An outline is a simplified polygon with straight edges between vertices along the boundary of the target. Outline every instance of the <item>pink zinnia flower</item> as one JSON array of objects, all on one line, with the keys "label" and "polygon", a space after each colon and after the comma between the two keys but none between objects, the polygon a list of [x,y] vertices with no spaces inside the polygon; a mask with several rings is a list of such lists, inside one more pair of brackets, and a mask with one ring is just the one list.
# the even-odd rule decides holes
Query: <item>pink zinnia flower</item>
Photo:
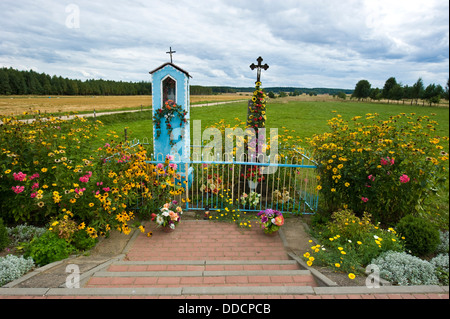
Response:
[{"label": "pink zinnia flower", "polygon": [[410,180],[410,178],[405,174],[400,177],[400,182],[403,183],[408,183]]},{"label": "pink zinnia flower", "polygon": [[16,187],[12,187],[12,190],[17,194],[22,193],[24,191],[25,187],[23,186],[14,186]]},{"label": "pink zinnia flower", "polygon": [[369,201],[369,199],[365,197],[361,197],[361,200],[365,203]]}]

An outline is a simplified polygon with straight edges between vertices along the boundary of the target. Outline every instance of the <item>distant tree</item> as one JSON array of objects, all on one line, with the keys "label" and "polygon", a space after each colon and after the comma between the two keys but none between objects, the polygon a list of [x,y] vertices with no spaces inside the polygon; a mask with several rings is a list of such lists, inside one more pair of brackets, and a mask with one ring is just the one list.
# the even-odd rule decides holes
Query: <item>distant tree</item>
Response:
[{"label": "distant tree", "polygon": [[450,83],[450,79],[448,79],[447,82],[444,93],[443,98],[446,98],[444,99],[449,100],[449,91]]},{"label": "distant tree", "polygon": [[416,104],[418,104],[418,100],[421,98],[422,98],[424,91],[424,86],[422,78],[419,78],[416,83],[412,86],[411,94],[411,98],[416,101]]},{"label": "distant tree", "polygon": [[11,93],[11,87],[9,83],[9,77],[8,73],[6,69],[2,68],[1,70],[0,68],[0,94],[5,95],[10,95]]},{"label": "distant tree", "polygon": [[268,92],[268,97],[271,98],[276,98],[276,97],[273,91],[269,91],[271,92]]},{"label": "distant tree", "polygon": [[389,94],[391,99],[394,100],[398,101],[402,99],[404,95],[404,90],[402,86],[403,85],[396,83],[391,89]]},{"label": "distant tree", "polygon": [[395,77],[390,77],[385,83],[382,93],[382,97],[389,100],[392,99],[392,90],[397,84]]},{"label": "distant tree", "polygon": [[364,99],[369,97],[371,90],[371,84],[366,80],[360,80],[356,85],[354,92],[353,91],[352,97],[358,98],[358,100]]},{"label": "distant tree", "polygon": [[444,94],[444,90],[441,85],[429,84],[426,88],[424,92],[423,98],[428,101],[428,102],[430,106],[434,103],[438,104],[439,103],[441,98]]},{"label": "distant tree", "polygon": [[345,92],[340,91],[340,93],[339,91],[337,95],[338,97],[339,98],[345,100],[347,98],[347,94],[346,96]]},{"label": "distant tree", "polygon": [[382,96],[382,93],[380,89],[378,88],[373,89],[373,87],[370,92],[370,95],[369,95],[372,100],[381,100]]}]

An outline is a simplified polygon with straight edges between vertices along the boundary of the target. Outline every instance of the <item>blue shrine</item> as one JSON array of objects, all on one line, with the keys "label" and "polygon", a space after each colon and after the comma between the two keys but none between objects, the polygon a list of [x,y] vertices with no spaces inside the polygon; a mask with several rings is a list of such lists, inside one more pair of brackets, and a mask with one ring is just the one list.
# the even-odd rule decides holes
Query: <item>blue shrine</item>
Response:
[{"label": "blue shrine", "polygon": [[[179,165],[177,172],[183,176],[186,176],[186,165],[190,160],[190,104],[189,73],[171,62],[168,62],[149,72],[152,77],[152,98],[153,132],[154,156],[157,161],[163,161],[167,155],[171,155],[175,158],[171,161]],[[189,180],[191,181],[192,168],[188,168],[188,172]]]}]

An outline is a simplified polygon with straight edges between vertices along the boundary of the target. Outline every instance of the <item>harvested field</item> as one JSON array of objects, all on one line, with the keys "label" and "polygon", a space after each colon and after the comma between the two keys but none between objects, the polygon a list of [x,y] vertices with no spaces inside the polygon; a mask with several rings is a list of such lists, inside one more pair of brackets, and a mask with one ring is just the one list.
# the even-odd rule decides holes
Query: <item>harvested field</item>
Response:
[{"label": "harvested field", "polygon": [[[101,111],[136,109],[141,107],[148,108],[152,103],[152,97],[148,95],[146,96],[6,96],[0,97],[0,114],[9,116],[22,114],[25,112],[31,112],[39,110],[41,114],[46,113],[84,112]],[[242,99],[243,97],[236,94],[221,94],[219,95],[197,95],[191,96],[191,104],[213,102],[229,101]]]}]

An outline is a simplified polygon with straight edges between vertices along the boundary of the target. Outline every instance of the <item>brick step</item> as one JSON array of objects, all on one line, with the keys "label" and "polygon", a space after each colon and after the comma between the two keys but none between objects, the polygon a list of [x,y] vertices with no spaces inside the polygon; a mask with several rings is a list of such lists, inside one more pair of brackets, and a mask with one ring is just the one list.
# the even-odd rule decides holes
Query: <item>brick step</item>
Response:
[{"label": "brick step", "polygon": [[96,272],[88,281],[84,288],[164,288],[187,287],[227,287],[275,286],[279,287],[290,286],[302,286],[317,287],[316,281],[309,270],[300,270],[295,261],[280,260],[282,261],[231,261],[227,262],[211,261],[202,261],[154,262],[137,262],[123,261],[112,264],[107,271]]},{"label": "brick step", "polygon": [[250,271],[263,270],[297,270],[301,269],[295,260],[281,260],[241,261],[237,260],[231,261],[217,261],[213,260],[209,261],[203,260],[194,260],[190,261],[119,261],[114,263],[109,266],[108,271],[115,272],[125,272],[129,271],[133,272],[150,271],[238,271],[242,271],[246,270]]}]

